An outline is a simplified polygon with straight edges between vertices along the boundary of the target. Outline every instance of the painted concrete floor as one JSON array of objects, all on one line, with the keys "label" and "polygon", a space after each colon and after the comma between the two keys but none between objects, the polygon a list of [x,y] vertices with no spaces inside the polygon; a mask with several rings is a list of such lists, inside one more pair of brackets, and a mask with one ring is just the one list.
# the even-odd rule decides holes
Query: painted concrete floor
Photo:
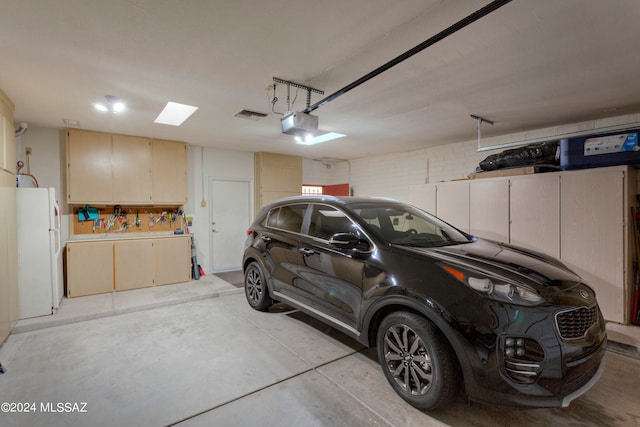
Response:
[{"label": "painted concrete floor", "polygon": [[[0,412],[0,426],[245,426],[249,425],[272,426],[512,426],[640,426],[640,407],[637,403],[640,386],[640,360],[607,352],[605,373],[596,386],[565,409],[513,409],[469,403],[462,393],[450,407],[427,413],[412,408],[394,394],[379,368],[374,349],[365,349],[346,336],[283,304],[276,304],[268,314],[249,309],[241,290],[211,278],[188,286],[165,287],[66,301],[76,313],[43,325],[44,320],[23,321],[0,349],[0,361],[8,371],[0,377],[0,402],[15,403],[12,409],[32,412]],[[100,315],[90,315],[85,308],[94,302],[103,310]]]}]

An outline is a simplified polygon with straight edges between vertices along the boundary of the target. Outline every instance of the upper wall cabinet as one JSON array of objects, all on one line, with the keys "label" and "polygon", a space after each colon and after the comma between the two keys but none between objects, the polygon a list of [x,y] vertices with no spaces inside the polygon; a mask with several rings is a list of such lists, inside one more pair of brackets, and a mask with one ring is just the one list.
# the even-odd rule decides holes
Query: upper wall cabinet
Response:
[{"label": "upper wall cabinet", "polygon": [[301,195],[302,189],[302,158],[298,156],[294,156],[263,152],[258,152],[254,154],[255,193],[254,192],[255,201],[254,205],[257,214],[261,207],[265,206],[274,201],[281,198]]},{"label": "upper wall cabinet", "polygon": [[16,154],[15,133],[13,123],[13,117],[14,105],[4,93],[0,89],[0,169],[3,169],[13,174],[16,172]]},{"label": "upper wall cabinet", "polygon": [[152,177],[153,201],[159,203],[184,204],[187,198],[187,185],[186,162],[187,157],[186,144],[179,142],[164,140],[152,139],[152,168],[153,172]]},{"label": "upper wall cabinet", "polygon": [[112,204],[130,203],[141,204],[184,204],[186,200],[186,143],[153,139],[73,129],[67,129],[67,195],[69,203],[82,204],[89,203]]},{"label": "upper wall cabinet", "polygon": [[68,202],[108,203],[113,201],[112,144],[111,135],[102,133],[77,130],[67,130],[67,194]]},{"label": "upper wall cabinet", "polygon": [[152,174],[151,149],[151,140],[147,138],[119,135],[112,135],[113,153],[113,182],[114,200],[122,203],[135,202],[152,201],[152,190],[151,186]]}]

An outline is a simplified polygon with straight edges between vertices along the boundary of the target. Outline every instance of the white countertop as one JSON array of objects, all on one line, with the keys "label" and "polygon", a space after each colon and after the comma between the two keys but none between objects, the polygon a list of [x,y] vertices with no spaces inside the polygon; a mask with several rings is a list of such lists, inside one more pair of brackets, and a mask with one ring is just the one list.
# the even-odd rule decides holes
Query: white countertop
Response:
[{"label": "white countertop", "polygon": [[146,239],[189,237],[192,235],[188,234],[173,234],[173,232],[160,232],[156,233],[103,233],[74,235],[69,237],[71,238],[66,243],[97,241],[119,240]]}]

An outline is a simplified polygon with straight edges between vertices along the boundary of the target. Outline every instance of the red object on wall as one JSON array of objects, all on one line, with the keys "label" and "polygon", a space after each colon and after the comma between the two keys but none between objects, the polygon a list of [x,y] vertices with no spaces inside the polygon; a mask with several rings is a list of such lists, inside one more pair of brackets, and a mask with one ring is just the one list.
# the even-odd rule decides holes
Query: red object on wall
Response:
[{"label": "red object on wall", "polygon": [[323,195],[342,196],[350,196],[350,184],[338,184],[336,185],[331,185],[323,186]]}]

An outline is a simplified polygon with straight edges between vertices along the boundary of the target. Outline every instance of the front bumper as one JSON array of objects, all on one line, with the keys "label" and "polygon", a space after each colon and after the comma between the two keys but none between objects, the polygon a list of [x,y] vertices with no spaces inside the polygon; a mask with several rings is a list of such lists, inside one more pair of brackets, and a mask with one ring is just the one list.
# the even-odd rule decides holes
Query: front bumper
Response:
[{"label": "front bumper", "polygon": [[467,393],[472,400],[494,403],[534,407],[567,407],[570,402],[583,394],[597,382],[603,372],[606,347],[606,334],[604,320],[599,312],[596,320],[579,338],[563,339],[557,329],[555,317],[558,307],[549,307],[548,311],[538,309],[527,314],[520,308],[514,311],[502,305],[497,311],[495,305],[492,311],[502,320],[511,318],[510,322],[497,322],[500,334],[493,334],[493,344],[488,349],[489,337],[485,334],[482,340],[470,340],[473,346],[472,364],[473,372],[470,379],[465,376],[465,385]]}]

